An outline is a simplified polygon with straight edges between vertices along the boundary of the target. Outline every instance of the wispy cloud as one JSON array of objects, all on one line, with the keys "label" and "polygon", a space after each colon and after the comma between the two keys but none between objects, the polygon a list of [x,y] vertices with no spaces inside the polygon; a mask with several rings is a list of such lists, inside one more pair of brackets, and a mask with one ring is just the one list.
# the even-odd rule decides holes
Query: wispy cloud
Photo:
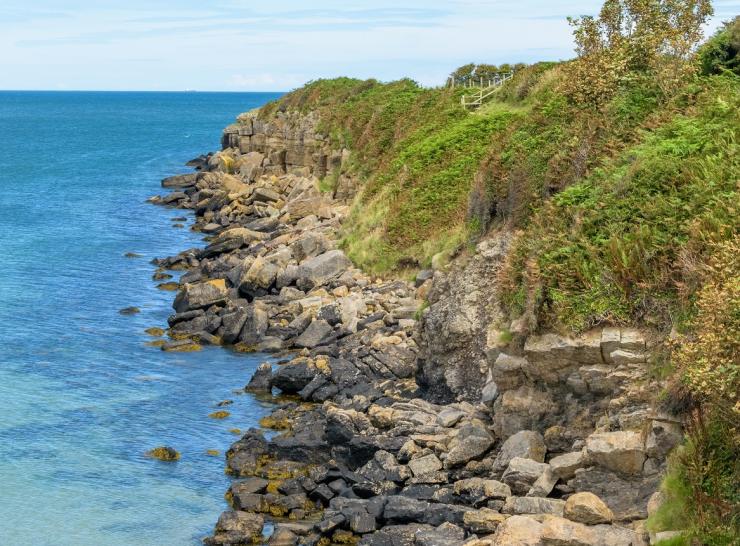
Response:
[{"label": "wispy cloud", "polygon": [[[597,12],[603,0],[372,0],[286,0],[259,3],[249,0],[65,0],[61,9],[57,0],[0,0],[0,88],[49,88],[62,81],[71,88],[126,89],[286,90],[311,79],[341,75],[387,79],[409,76],[425,84],[439,84],[454,67],[471,61],[493,63],[565,59],[573,55],[571,31],[565,17]],[[710,31],[731,14],[740,13],[740,0],[715,0],[718,16],[713,20]]]}]

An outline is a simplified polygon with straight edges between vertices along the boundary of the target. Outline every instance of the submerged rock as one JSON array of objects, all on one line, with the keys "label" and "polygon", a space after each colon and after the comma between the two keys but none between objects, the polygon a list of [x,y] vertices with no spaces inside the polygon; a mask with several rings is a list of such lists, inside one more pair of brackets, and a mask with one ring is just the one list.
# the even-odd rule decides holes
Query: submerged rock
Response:
[{"label": "submerged rock", "polygon": [[174,448],[166,446],[161,446],[151,450],[147,452],[147,455],[152,458],[167,462],[171,462],[179,460],[181,456],[179,452],[174,449]]}]

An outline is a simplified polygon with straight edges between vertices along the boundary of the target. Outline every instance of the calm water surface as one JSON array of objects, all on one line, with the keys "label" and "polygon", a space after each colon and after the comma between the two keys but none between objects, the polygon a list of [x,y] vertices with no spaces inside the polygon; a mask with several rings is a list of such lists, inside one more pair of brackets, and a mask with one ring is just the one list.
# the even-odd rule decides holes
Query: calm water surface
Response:
[{"label": "calm water surface", "polygon": [[[197,544],[225,507],[222,495],[227,485],[222,457],[208,457],[207,449],[225,450],[236,437],[228,430],[252,426],[268,410],[252,397],[231,392],[246,383],[261,357],[235,354],[222,349],[208,349],[198,354],[169,354],[148,346],[145,328],[165,325],[174,293],[156,290],[151,259],[203,244],[196,233],[172,227],[172,219],[184,213],[147,205],[144,199],[158,192],[161,177],[187,170],[182,163],[206,151],[218,148],[221,129],[240,113],[276,97],[267,94],[112,93],[74,93],[0,92],[0,479],[0,544],[5,546],[170,545]],[[182,461],[164,464],[144,457],[146,450],[166,443],[182,452]],[[233,398],[231,418],[218,422],[207,417],[218,401]],[[127,306],[141,307],[141,314],[126,317],[117,312]],[[126,252],[140,252],[142,259],[124,258]]]}]

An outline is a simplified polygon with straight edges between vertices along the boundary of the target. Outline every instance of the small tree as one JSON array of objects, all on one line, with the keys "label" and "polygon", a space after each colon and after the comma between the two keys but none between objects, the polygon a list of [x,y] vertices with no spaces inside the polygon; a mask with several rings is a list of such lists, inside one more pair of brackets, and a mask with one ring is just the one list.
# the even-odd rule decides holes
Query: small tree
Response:
[{"label": "small tree", "polygon": [[721,29],[709,40],[700,48],[698,56],[701,67],[702,73],[706,75],[717,74],[725,70],[731,71],[740,76],[740,16],[736,16],[732,21],[725,23]]},{"label": "small tree", "polygon": [[456,85],[466,85],[472,80],[474,71],[476,67],[475,63],[470,63],[457,68],[450,76],[450,77]]},{"label": "small tree", "polygon": [[691,68],[689,60],[702,37],[702,26],[713,12],[710,0],[606,0],[598,16],[586,16],[568,19],[573,28],[578,58],[571,63],[565,85],[569,95],[574,101],[598,105],[609,99],[619,87],[633,75],[644,72],[653,76],[664,94],[668,95]]}]

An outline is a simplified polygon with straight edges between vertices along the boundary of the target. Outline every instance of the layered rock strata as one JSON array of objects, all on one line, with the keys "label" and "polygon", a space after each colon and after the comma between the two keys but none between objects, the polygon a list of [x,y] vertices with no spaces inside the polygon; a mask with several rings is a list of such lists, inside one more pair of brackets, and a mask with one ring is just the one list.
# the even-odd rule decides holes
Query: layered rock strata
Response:
[{"label": "layered rock strata", "polygon": [[163,185],[172,191],[153,202],[195,210],[195,228],[207,235],[207,246],[156,261],[162,270],[185,270],[169,324],[172,343],[232,344],[237,350],[274,352],[283,360],[262,365],[245,388],[293,396],[282,400],[264,424],[282,431],[268,440],[263,430],[249,430],[226,454],[227,471],[235,478],[226,497],[233,508],[222,515],[207,545],[259,543],[265,520],[276,526],[267,544],[466,545],[533,544],[626,545],[649,544],[643,523],[670,449],[681,439],[680,423],[652,409],[659,386],[648,373],[654,341],[649,333],[627,328],[603,328],[575,337],[547,333],[526,336],[513,324],[505,324],[498,302],[495,274],[507,249],[507,233],[492,233],[470,256],[435,271],[420,272],[415,282],[375,279],[354,268],[336,243],[353,189],[351,182],[330,194],[319,192],[319,178],[342,166],[348,152],[332,150],[311,116],[280,114],[268,123],[249,113],[223,134],[224,150],[199,161],[200,172],[166,179]]}]

